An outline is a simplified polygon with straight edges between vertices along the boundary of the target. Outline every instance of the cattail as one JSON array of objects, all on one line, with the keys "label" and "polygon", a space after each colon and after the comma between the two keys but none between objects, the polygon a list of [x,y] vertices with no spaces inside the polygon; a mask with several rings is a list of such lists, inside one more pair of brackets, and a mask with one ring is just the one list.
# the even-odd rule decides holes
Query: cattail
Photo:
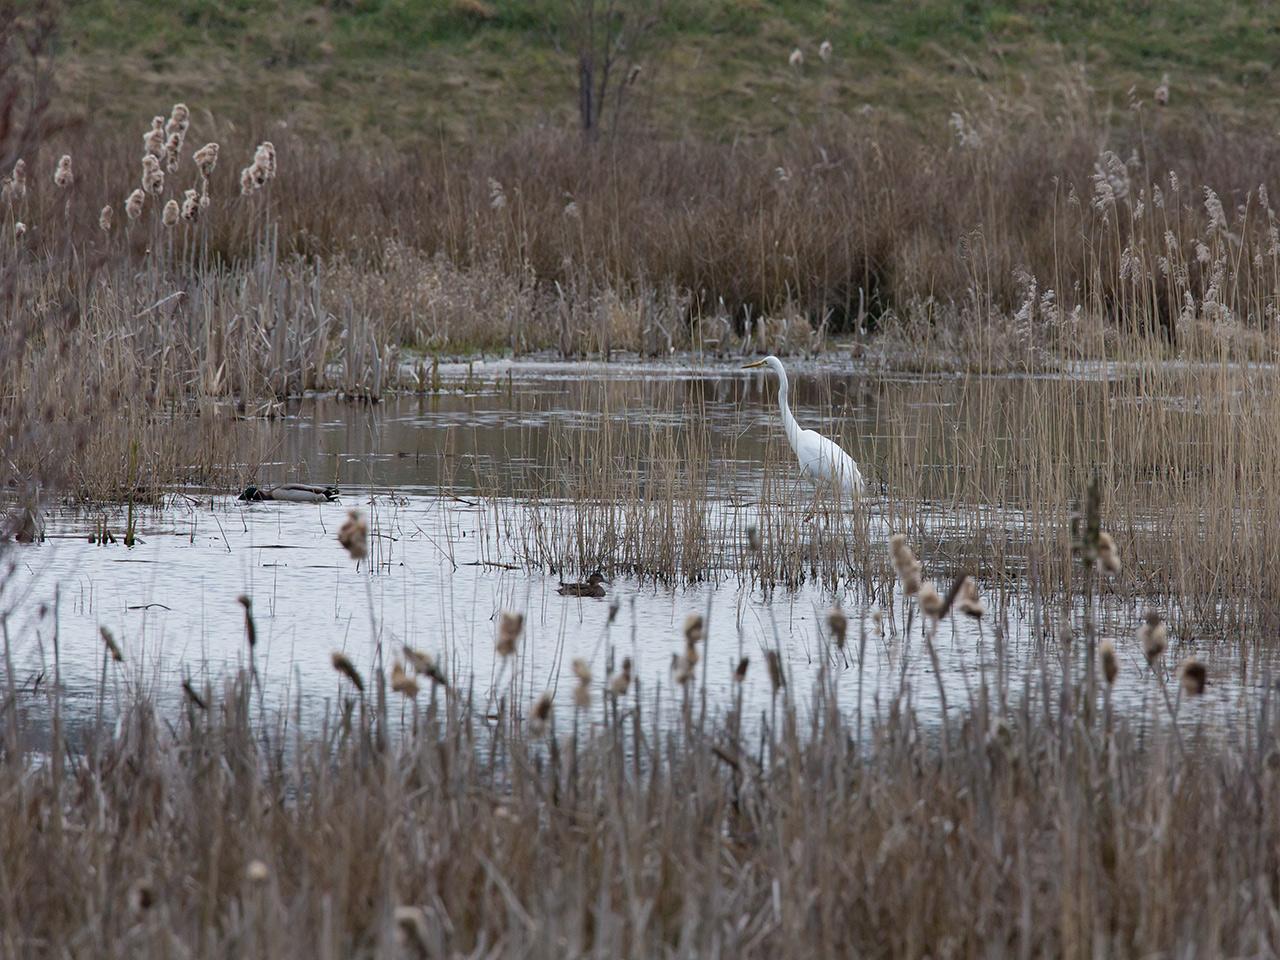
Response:
[{"label": "cattail", "polygon": [[562,211],[564,216],[569,219],[580,219],[580,210],[576,201],[570,200],[565,206]]},{"label": "cattail", "polygon": [[170,135],[166,140],[165,147],[166,168],[169,173],[175,173],[179,167],[182,145],[182,139],[181,135],[175,132]]},{"label": "cattail", "polygon": [[490,207],[495,210],[504,208],[507,204],[507,200],[503,186],[499,181],[494,178],[489,178],[488,183],[490,198]]},{"label": "cattail", "polygon": [[408,699],[416,698],[419,691],[419,685],[413,677],[406,673],[401,662],[397,660],[393,663],[391,675],[391,689],[395,692],[400,694]]},{"label": "cattail", "polygon": [[192,155],[192,159],[199,169],[202,176],[207,180],[212,174],[216,166],[219,152],[219,145],[215,142],[210,142],[203,146]]},{"label": "cattail", "polygon": [[551,718],[553,707],[553,699],[550,691],[544,691],[533,704],[530,716],[530,730],[536,736],[541,736],[546,730]]},{"label": "cattail", "polygon": [[961,613],[979,620],[985,613],[986,608],[979,595],[976,582],[972,576],[965,576],[962,581],[957,592],[956,607]]},{"label": "cattail", "polygon": [[201,209],[198,194],[195,189],[189,189],[185,191],[183,204],[181,210],[181,215],[184,220],[190,223],[194,223],[198,220]]},{"label": "cattail", "polygon": [[830,62],[833,52],[833,48],[831,42],[828,40],[823,40],[819,47],[819,56],[823,62]]},{"label": "cattail", "polygon": [[152,127],[144,136],[144,153],[159,158],[164,154],[165,138],[164,126],[165,122],[163,116],[155,116],[152,121]]},{"label": "cattail", "polygon": [[131,885],[128,891],[127,901],[130,912],[134,915],[139,917],[148,912],[156,904],[156,897],[154,889],[147,880],[138,880]]},{"label": "cattail", "polygon": [[1119,672],[1119,663],[1115,646],[1112,640],[1104,639],[1099,646],[1102,669],[1106,682],[1109,686],[1114,684]]},{"label": "cattail", "polygon": [[123,662],[124,658],[123,654],[112,633],[106,626],[100,626],[100,634],[106,649],[113,661],[118,662]]},{"label": "cattail", "polygon": [[125,203],[125,211],[129,220],[137,220],[142,214],[146,195],[142,189],[135,189],[128,196]]},{"label": "cattail", "polygon": [[781,658],[778,652],[774,650],[767,650],[766,655],[766,664],[769,676],[772,694],[776,695],[779,690],[787,685],[782,666]]},{"label": "cattail", "polygon": [[245,612],[246,641],[250,649],[251,657],[257,641],[256,626],[252,613],[252,601],[250,597],[246,595],[240,595],[237,600],[242,606]]},{"label": "cattail", "polygon": [[1207,683],[1207,669],[1204,663],[1192,656],[1183,661],[1180,668],[1181,683],[1184,691],[1190,696],[1198,696],[1204,693]]},{"label": "cattail", "polygon": [[1120,571],[1121,567],[1119,552],[1111,535],[1104,531],[1100,531],[1097,540],[1097,554],[1099,565],[1103,572],[1109,575],[1115,575]]},{"label": "cattail", "polygon": [[112,228],[113,220],[113,208],[109,205],[105,205],[100,212],[99,225],[100,229],[105,233],[109,233]]},{"label": "cattail", "polygon": [[14,189],[11,177],[4,177],[0,179],[0,203],[11,206],[14,201],[13,194]]},{"label": "cattail", "polygon": [[693,676],[694,665],[687,656],[672,654],[671,669],[672,679],[675,684],[682,687],[688,684]]},{"label": "cattail", "polygon": [[143,171],[141,183],[142,189],[149,194],[158,195],[163,192],[164,182],[164,173],[160,168],[158,159],[150,153],[143,157]]},{"label": "cattail", "polygon": [[15,239],[19,239],[24,236],[28,229],[26,223],[19,221],[14,223],[14,233]]},{"label": "cattail", "polygon": [[734,682],[739,683],[744,682],[748,671],[750,661],[748,657],[744,656],[739,661],[735,668],[732,678]]},{"label": "cattail", "polygon": [[902,579],[904,593],[908,596],[913,596],[919,593],[922,588],[921,572],[922,568],[913,551],[907,543],[905,535],[901,534],[895,534],[890,538],[889,549],[891,560],[898,575]]},{"label": "cattail", "polygon": [[74,177],[72,169],[72,157],[68,154],[64,154],[59,159],[57,163],[54,175],[54,182],[57,187],[64,189],[71,187],[74,182]]},{"label": "cattail", "polygon": [[940,619],[945,610],[945,603],[943,598],[932,584],[925,583],[919,589],[917,597],[922,613],[931,618]]},{"label": "cattail", "polygon": [[334,669],[353,684],[359,692],[363,693],[364,689],[363,679],[350,659],[342,652],[334,651],[331,658]]},{"label": "cattail", "polygon": [[581,658],[575,658],[571,665],[573,672],[578,680],[578,684],[574,691],[574,704],[580,708],[590,707],[591,697],[590,685],[592,680],[592,672],[586,661]]},{"label": "cattail", "polygon": [[366,558],[368,554],[367,538],[368,534],[368,527],[365,519],[359,511],[351,510],[347,518],[338,531],[337,538],[341,546],[346,549],[352,559],[358,562]]},{"label": "cattail", "polygon": [[245,869],[245,877],[248,882],[254,885],[263,885],[270,879],[270,871],[267,865],[261,860],[255,859],[248,863]]},{"label": "cattail", "polygon": [[254,176],[254,172],[252,167],[246,167],[241,170],[239,179],[241,196],[246,196],[252,193],[257,187]]},{"label": "cattail", "polygon": [[12,177],[9,183],[10,195],[10,203],[20,203],[25,197],[26,193],[26,165],[24,160],[18,159],[12,169]]},{"label": "cattail", "polygon": [[827,626],[838,649],[843,649],[846,642],[848,623],[848,618],[838,604],[827,612]]},{"label": "cattail", "polygon": [[748,546],[751,552],[758,554],[761,550],[761,538],[759,530],[755,525],[750,525],[746,529]]},{"label": "cattail", "polygon": [[629,86],[635,83],[639,78],[643,71],[642,65],[637,63],[637,64],[632,65],[628,73],[626,84]]},{"label": "cattail", "polygon": [[804,62],[804,55],[801,49],[797,47],[791,53],[788,59],[789,65],[793,68],[800,68]]},{"label": "cattail", "polygon": [[1170,93],[1170,81],[1169,74],[1165,73],[1155,90],[1154,98],[1156,103],[1162,107],[1168,105]]},{"label": "cattail", "polygon": [[685,641],[688,646],[692,647],[701,642],[704,636],[704,621],[702,616],[698,614],[689,614],[686,618],[684,623],[683,632]]},{"label": "cattail", "polygon": [[628,657],[622,661],[621,669],[610,678],[609,685],[609,692],[616,697],[622,697],[628,692],[632,677],[632,660]]},{"label": "cattail", "polygon": [[189,125],[190,111],[184,103],[178,103],[173,106],[169,120],[163,129],[166,136],[178,135],[184,138]]},{"label": "cattail", "polygon": [[872,612],[872,620],[877,636],[884,637],[883,613],[879,608]]},{"label": "cattail", "polygon": [[403,649],[405,658],[419,675],[427,676],[433,683],[448,687],[447,681],[435,658],[426,653],[405,645]]},{"label": "cattail", "polygon": [[276,162],[276,152],[273,143],[269,141],[264,141],[255,149],[254,166],[260,167],[264,181],[274,179],[277,173]]},{"label": "cattail", "polygon": [[170,228],[176,225],[180,217],[180,209],[178,203],[175,199],[169,199],[164,207],[162,214],[162,222],[165,227]]},{"label": "cattail", "polygon": [[181,685],[184,694],[188,701],[201,710],[207,710],[207,704],[204,698],[197,692],[189,679],[184,679]]},{"label": "cattail", "polygon": [[504,612],[500,615],[498,636],[496,644],[496,651],[500,657],[508,657],[514,655],[516,651],[519,637],[523,627],[524,617],[522,613]]},{"label": "cattail", "polygon": [[1160,615],[1156,610],[1151,610],[1146,613],[1144,620],[1137,632],[1137,639],[1149,664],[1154,666],[1156,661],[1167,647],[1168,635],[1167,628]]}]

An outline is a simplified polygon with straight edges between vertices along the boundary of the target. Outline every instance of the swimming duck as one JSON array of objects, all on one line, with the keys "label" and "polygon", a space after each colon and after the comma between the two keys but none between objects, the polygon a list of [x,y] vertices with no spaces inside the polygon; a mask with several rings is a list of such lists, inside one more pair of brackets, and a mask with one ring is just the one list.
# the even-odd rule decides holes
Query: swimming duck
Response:
[{"label": "swimming duck", "polygon": [[601,573],[595,571],[585,583],[566,583],[562,582],[557,592],[563,596],[592,597],[603,597],[607,594],[602,584],[605,579]]},{"label": "swimming duck", "polygon": [[248,486],[238,499],[242,501],[275,501],[313,503],[327,502],[336,500],[340,493],[336,486],[324,486],[295,483],[289,483],[262,490],[253,485]]}]

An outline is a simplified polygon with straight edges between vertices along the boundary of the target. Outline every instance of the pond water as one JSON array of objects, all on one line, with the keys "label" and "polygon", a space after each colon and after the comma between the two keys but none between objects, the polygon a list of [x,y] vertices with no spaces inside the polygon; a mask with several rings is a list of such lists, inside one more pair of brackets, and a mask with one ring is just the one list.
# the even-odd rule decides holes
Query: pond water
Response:
[{"label": "pond water", "polygon": [[[1015,691],[1037,687],[1042,662],[1054,673],[1061,649],[1040,635],[1037,598],[1002,582],[984,622],[949,617],[938,630],[935,671],[917,618],[883,571],[884,543],[906,511],[941,543],[1000,542],[1002,570],[1018,567],[1018,533],[1031,525],[1012,453],[1002,459],[1002,493],[958,514],[953,505],[970,478],[948,452],[973,410],[974,378],[869,376],[848,361],[792,362],[792,404],[802,425],[838,438],[868,473],[869,495],[857,506],[814,503],[780,434],[773,379],[728,365],[496,363],[442,367],[439,393],[393,398],[373,408],[317,398],[291,403],[282,419],[242,422],[246,448],[266,453],[245,475],[264,487],[289,480],[340,484],[343,501],[329,504],[240,503],[231,491],[182,491],[161,510],[141,512],[136,545],[90,543],[94,519],[77,512],[50,516],[44,542],[15,549],[3,594],[16,673],[23,683],[52,672],[55,626],[64,685],[87,699],[95,694],[102,666],[101,627],[111,630],[127,656],[112,685],[143,685],[163,700],[178,698],[180,678],[211,679],[248,660],[241,594],[252,598],[258,641],[253,657],[274,702],[322,703],[340,690],[329,656],[341,649],[367,674],[380,643],[388,660],[406,643],[439,656],[451,678],[483,703],[500,675],[493,644],[501,610],[526,614],[516,683],[525,703],[550,688],[567,710],[574,681],[569,662],[582,656],[602,682],[608,662],[630,656],[647,691],[667,685],[686,615],[699,612],[710,624],[695,681],[714,709],[732,701],[734,664],[750,657],[744,696],[753,712],[766,710],[773,696],[764,651],[780,650],[793,694],[805,698],[821,664],[831,665],[843,707],[874,712],[906,685],[918,710],[936,716],[942,694],[953,708],[1002,671]],[[1179,708],[1184,723],[1235,711],[1244,687],[1257,683],[1238,658],[1216,664],[1209,694]],[[1124,644],[1116,701],[1136,713],[1155,709],[1157,690],[1133,643]],[[334,537],[352,507],[370,516],[373,556],[357,566]],[[603,599],[561,597],[556,587],[596,564],[611,578]],[[975,388],[992,403],[1017,407],[1038,387],[1026,380],[994,379]],[[800,575],[771,582],[751,564],[746,529],[762,530],[768,563]],[[838,601],[851,619],[848,648],[835,650],[825,627],[826,611]],[[637,492],[649,505],[643,518],[616,502],[620,491]],[[1136,616],[1136,601],[1110,613],[1119,632]],[[1017,438],[996,433],[985,440],[995,451],[1015,449]],[[114,510],[107,521],[119,541],[124,519]]]}]

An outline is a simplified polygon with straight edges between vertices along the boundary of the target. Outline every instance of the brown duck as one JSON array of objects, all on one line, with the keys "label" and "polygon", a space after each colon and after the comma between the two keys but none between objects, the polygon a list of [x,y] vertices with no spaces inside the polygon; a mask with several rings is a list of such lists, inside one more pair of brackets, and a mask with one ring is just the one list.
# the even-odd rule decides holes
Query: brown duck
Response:
[{"label": "brown duck", "polygon": [[577,583],[566,583],[562,582],[557,592],[563,596],[592,597],[604,597],[607,593],[602,585],[605,579],[601,573],[595,572],[590,575],[587,582]]}]

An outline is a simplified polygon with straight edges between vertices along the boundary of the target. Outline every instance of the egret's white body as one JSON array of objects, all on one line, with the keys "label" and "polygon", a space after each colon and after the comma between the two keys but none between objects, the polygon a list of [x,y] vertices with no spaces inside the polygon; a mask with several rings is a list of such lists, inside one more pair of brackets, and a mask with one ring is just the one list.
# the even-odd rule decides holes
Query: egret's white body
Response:
[{"label": "egret's white body", "polygon": [[788,401],[789,383],[785,368],[777,357],[770,355],[761,360],[748,364],[744,368],[768,367],[777,375],[779,382],[779,403],[784,431],[798,460],[802,474],[818,485],[831,484],[838,490],[851,496],[859,496],[863,493],[864,481],[856,462],[836,443],[812,430],[801,429],[790,409]]}]

